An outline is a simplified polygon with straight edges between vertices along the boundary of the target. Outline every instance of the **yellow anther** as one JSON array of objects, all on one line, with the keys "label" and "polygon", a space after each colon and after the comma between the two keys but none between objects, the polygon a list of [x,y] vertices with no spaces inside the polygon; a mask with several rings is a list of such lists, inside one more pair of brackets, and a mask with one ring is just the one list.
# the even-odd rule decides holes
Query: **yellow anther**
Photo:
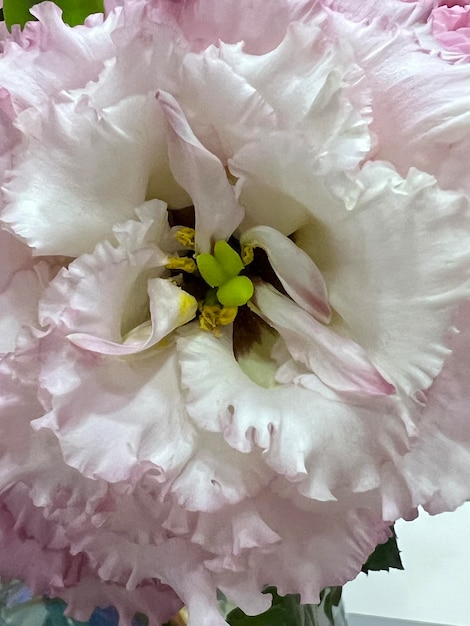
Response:
[{"label": "yellow anther", "polygon": [[195,229],[187,227],[182,227],[175,233],[175,237],[180,244],[189,249],[194,250],[195,248]]},{"label": "yellow anther", "polygon": [[236,316],[238,311],[238,307],[224,307],[220,310],[219,321],[220,325],[227,325],[231,324],[234,320]]},{"label": "yellow anther", "polygon": [[215,335],[219,337],[220,333],[217,327],[220,325],[220,314],[221,310],[220,306],[216,305],[203,305],[201,308],[201,314],[199,318],[200,327],[204,330],[211,332]]},{"label": "yellow anther", "polygon": [[167,269],[181,270],[189,273],[193,273],[196,271],[197,267],[195,260],[191,258],[185,257],[174,257],[169,259],[169,261],[166,265]]},{"label": "yellow anther", "polygon": [[251,245],[244,245],[241,252],[241,257],[242,261],[245,266],[249,265],[254,259],[254,247]]}]

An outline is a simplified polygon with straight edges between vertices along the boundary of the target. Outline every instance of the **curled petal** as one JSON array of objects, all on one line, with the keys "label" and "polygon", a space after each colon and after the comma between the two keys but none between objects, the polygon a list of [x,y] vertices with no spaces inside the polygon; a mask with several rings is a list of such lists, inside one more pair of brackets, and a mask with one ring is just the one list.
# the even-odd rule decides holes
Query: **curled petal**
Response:
[{"label": "curled petal", "polygon": [[198,305],[195,298],[168,280],[157,278],[148,281],[148,291],[150,307],[151,322],[145,322],[131,332],[123,343],[114,342],[85,333],[71,333],[68,337],[70,341],[79,347],[103,354],[116,355],[133,354],[147,349],[155,345],[175,329],[185,324],[195,317]]},{"label": "curled petal", "polygon": [[175,98],[167,93],[159,90],[157,97],[168,123],[169,158],[173,174],[176,180],[190,195],[194,204],[196,216],[196,243],[198,251],[208,253],[216,241],[228,239],[243,219],[243,211],[236,201],[233,189],[228,180],[222,163],[204,147],[194,134]]},{"label": "curled petal", "polygon": [[191,320],[196,312],[197,304],[195,299],[172,282],[159,277],[169,257],[153,243],[152,238],[166,242],[168,235],[165,207],[154,201],[139,210],[142,221],[129,221],[114,230],[120,245],[116,248],[105,242],[97,246],[93,254],[83,255],[59,274],[44,293],[40,303],[40,321],[45,326],[52,323],[67,329],[69,340],[85,349],[104,354],[124,355],[143,351],[156,344],[173,330]]},{"label": "curled petal", "polygon": [[345,392],[361,392],[373,395],[389,395],[394,393],[394,387],[386,381],[369,360],[366,353],[358,344],[341,336],[316,320],[286,297],[267,284],[256,284],[255,295],[252,301],[259,310],[263,318],[278,331],[286,343],[287,348],[294,358],[307,366],[326,384],[337,390]]},{"label": "curled petal", "polygon": [[239,244],[262,248],[266,253],[271,265],[287,293],[292,297],[295,302],[311,315],[320,321],[328,323],[331,317],[331,312],[328,302],[327,289],[321,273],[312,260],[304,251],[299,248],[288,238],[269,226],[254,227],[243,233]]}]

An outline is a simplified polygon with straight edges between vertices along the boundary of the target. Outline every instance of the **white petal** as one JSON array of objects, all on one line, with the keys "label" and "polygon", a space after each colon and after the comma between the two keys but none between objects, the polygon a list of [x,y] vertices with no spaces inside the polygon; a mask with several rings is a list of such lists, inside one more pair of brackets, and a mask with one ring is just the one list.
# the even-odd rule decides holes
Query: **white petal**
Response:
[{"label": "white petal", "polygon": [[311,18],[307,24],[297,23],[290,24],[284,39],[275,49],[263,55],[246,55],[239,46],[221,45],[221,58],[234,68],[237,73],[248,81],[275,110],[282,128],[307,131],[312,145],[325,147],[324,159],[336,160],[338,168],[347,168],[370,148],[370,139],[365,118],[371,113],[366,108],[367,101],[360,94],[360,100],[356,101],[353,88],[362,74],[338,45],[334,47],[330,38],[324,36],[326,17],[324,13]]},{"label": "white petal", "polygon": [[[19,128],[25,136],[16,156],[17,164],[10,174],[11,180],[4,186],[7,206],[1,218],[33,248],[36,254],[62,254],[68,256],[76,256],[92,250],[98,241],[110,236],[113,224],[133,217],[134,209],[143,204],[154,172],[158,172],[160,185],[152,184],[154,190],[159,187],[160,198],[171,203],[181,197],[168,169],[163,118],[152,93],[147,96],[133,96],[101,112],[92,108],[84,98],[74,102],[49,105],[47,116],[41,119],[36,112],[24,112],[20,118]],[[42,184],[46,178],[49,185]]]},{"label": "white petal", "polygon": [[161,483],[178,473],[191,455],[194,431],[187,421],[183,403],[178,390],[178,370],[174,348],[170,346],[153,352],[147,356],[137,356],[132,360],[118,359],[89,353],[78,349],[57,332],[42,342],[43,365],[41,375],[42,385],[51,395],[54,410],[34,422],[34,429],[48,428],[55,433],[67,464],[78,469],[85,476],[95,479],[99,477],[113,483],[123,480],[137,481],[150,468]]},{"label": "white petal", "polygon": [[240,238],[240,244],[263,248],[266,253],[271,265],[285,290],[295,302],[311,315],[322,322],[329,322],[331,315],[325,282],[319,270],[309,256],[288,238],[269,226],[258,226],[245,231]]},{"label": "white petal", "polygon": [[338,396],[330,397],[293,385],[284,385],[271,389],[260,388],[242,372],[234,358],[230,348],[224,340],[215,338],[206,333],[201,333],[190,338],[182,338],[177,341],[182,375],[182,383],[187,390],[188,397],[187,410],[199,428],[222,433],[229,445],[242,452],[255,452],[259,447],[263,452],[263,458],[270,467],[297,485],[297,489],[309,497],[321,500],[331,500],[335,491],[343,487],[364,492],[379,486],[382,467],[387,461],[398,460],[408,446],[408,436],[397,405],[394,400],[382,397],[361,398],[352,404]]},{"label": "white petal", "polygon": [[[220,53],[217,48],[211,47],[200,54],[189,54],[184,58],[181,81],[177,88],[177,98],[195,134],[205,146],[225,163],[228,157],[232,156],[238,149],[258,136],[277,128],[277,116],[274,110],[251,84],[219,57]],[[218,98],[212,97],[215,92]]]},{"label": "white petal", "polygon": [[360,392],[373,395],[388,395],[394,393],[394,387],[384,379],[370,362],[365,351],[352,341],[340,336],[333,330],[317,321],[288,298],[282,295],[269,285],[261,283],[255,285],[255,293],[252,301],[259,310],[263,318],[280,333],[294,359],[306,365],[326,384],[337,390],[347,392]]},{"label": "white petal", "polygon": [[176,180],[189,194],[194,204],[196,216],[196,244],[199,252],[212,252],[212,246],[216,241],[228,239],[242,220],[243,211],[236,201],[233,189],[227,179],[222,163],[200,143],[190,127],[178,103],[170,94],[159,91],[157,97],[168,122],[169,155],[172,172]]},{"label": "white petal", "polygon": [[367,164],[357,178],[357,188],[363,190],[349,213],[344,205],[332,199],[328,202],[316,202],[296,186],[296,174],[290,182],[291,194],[309,205],[313,219],[312,224],[294,235],[296,243],[306,250],[321,270],[327,284],[331,305],[344,319],[344,331],[365,349],[373,362],[393,383],[399,385],[408,394],[427,388],[440,370],[447,351],[445,338],[453,308],[458,302],[468,296],[468,267],[470,251],[462,232],[470,223],[469,202],[461,195],[440,190],[432,177],[415,170],[404,180],[387,165],[377,162]]},{"label": "white petal", "polygon": [[78,346],[101,354],[118,355],[133,354],[147,349],[155,345],[175,329],[185,324],[195,317],[198,305],[195,298],[168,280],[155,278],[148,281],[148,293],[150,305],[151,322],[145,322],[131,331],[126,337],[124,343],[113,342],[88,333],[76,332],[68,335],[68,339]]}]

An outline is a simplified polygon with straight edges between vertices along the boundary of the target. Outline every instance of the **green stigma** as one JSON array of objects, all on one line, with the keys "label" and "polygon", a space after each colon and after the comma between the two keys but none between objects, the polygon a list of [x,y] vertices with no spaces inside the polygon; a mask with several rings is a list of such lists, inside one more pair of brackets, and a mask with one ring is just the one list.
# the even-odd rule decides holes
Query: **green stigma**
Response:
[{"label": "green stigma", "polygon": [[222,240],[215,243],[213,255],[205,253],[197,255],[196,261],[199,272],[201,276],[208,285],[216,289],[217,300],[225,307],[237,307],[246,304],[253,294],[254,290],[252,281],[246,276],[239,276],[239,274],[244,268],[244,264],[238,253],[226,242]]}]

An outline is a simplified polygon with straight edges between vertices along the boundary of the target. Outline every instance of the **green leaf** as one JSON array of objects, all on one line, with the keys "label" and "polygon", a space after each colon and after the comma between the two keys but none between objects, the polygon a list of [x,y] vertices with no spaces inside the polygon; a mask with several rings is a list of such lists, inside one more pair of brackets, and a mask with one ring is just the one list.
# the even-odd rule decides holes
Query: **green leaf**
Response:
[{"label": "green leaf", "polygon": [[325,615],[333,626],[334,626],[334,621],[333,609],[338,606],[341,600],[342,594],[342,586],[336,586],[323,590],[320,595],[321,601]]},{"label": "green leaf", "polygon": [[[341,587],[336,587],[322,591],[322,601],[323,605],[321,609],[316,605],[304,605],[300,604],[300,595],[293,595],[279,596],[275,588],[269,587],[262,593],[269,593],[273,596],[272,607],[265,612],[257,616],[247,616],[242,610],[238,608],[230,612],[226,618],[227,623],[232,626],[315,626],[319,623],[318,616],[320,613],[326,615],[333,626],[334,624],[332,611],[334,606],[338,605],[341,595]],[[328,603],[329,609],[328,613],[326,606]]]},{"label": "green leaf", "polygon": [[396,535],[393,527],[391,527],[392,535],[386,543],[378,545],[374,551],[369,557],[361,570],[367,574],[370,571],[379,571],[384,570],[389,571],[390,568],[404,570],[400,556],[400,552],[398,548]]},{"label": "green leaf", "polygon": [[[103,0],[55,0],[55,3],[63,10],[63,20],[71,26],[82,24],[85,20],[87,16],[93,13],[99,13],[104,11],[104,4]],[[28,10],[33,6],[38,3],[38,0],[4,0],[3,5],[3,14],[8,28],[10,29],[12,25],[18,24],[23,28],[27,21],[35,19]]]}]

